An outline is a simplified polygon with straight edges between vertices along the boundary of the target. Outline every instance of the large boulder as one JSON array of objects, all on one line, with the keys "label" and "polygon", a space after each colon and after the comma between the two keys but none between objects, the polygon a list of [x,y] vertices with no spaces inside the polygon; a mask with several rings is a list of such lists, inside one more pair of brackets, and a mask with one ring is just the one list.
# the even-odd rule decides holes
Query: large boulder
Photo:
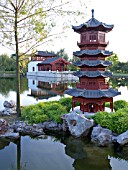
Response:
[{"label": "large boulder", "polygon": [[115,137],[114,135],[112,139],[113,143],[117,143],[123,146],[124,145],[128,144],[128,129],[127,131]]},{"label": "large boulder", "polygon": [[70,113],[66,115],[65,114],[65,119],[67,123],[69,131],[70,131],[71,135],[75,136],[76,137],[80,137],[82,135],[87,136],[89,134],[90,130],[90,129],[93,125],[94,123],[92,119],[89,119],[85,118],[83,114],[77,114],[76,112],[72,112]]},{"label": "large boulder", "polygon": [[111,143],[112,143],[112,134],[111,130],[107,129],[108,128],[103,128],[99,125],[95,127],[93,127],[93,128],[91,136],[91,141],[94,143],[98,144],[100,146],[106,146]]}]

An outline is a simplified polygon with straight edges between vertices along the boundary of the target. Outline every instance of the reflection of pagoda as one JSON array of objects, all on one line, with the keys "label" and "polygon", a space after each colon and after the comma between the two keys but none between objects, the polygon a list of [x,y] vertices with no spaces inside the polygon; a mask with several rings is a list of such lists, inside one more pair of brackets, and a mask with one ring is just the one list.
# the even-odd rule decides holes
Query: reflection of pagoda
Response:
[{"label": "reflection of pagoda", "polygon": [[106,51],[105,48],[108,44],[105,40],[105,34],[113,29],[113,25],[108,25],[104,23],[100,22],[94,18],[94,10],[92,10],[92,18],[88,21],[78,26],[73,26],[73,30],[78,33],[80,34],[80,43],[77,44],[81,50],[79,51],[74,52],[74,56],[79,57],[80,61],[77,61],[74,65],[80,67],[80,71],[75,72],[74,75],[79,77],[80,82],[75,89],[68,89],[65,93],[70,95],[73,96],[72,101],[72,110],[75,106],[75,102],[80,102],[80,109],[83,113],[86,112],[91,112],[104,111],[105,109],[105,104],[106,102],[110,102],[110,108],[112,112],[113,110],[113,97],[120,94],[121,93],[109,87],[108,83],[106,83],[105,78],[110,77],[112,74],[104,69],[112,64],[112,63],[108,61],[105,60],[105,57],[112,55],[112,52]]}]

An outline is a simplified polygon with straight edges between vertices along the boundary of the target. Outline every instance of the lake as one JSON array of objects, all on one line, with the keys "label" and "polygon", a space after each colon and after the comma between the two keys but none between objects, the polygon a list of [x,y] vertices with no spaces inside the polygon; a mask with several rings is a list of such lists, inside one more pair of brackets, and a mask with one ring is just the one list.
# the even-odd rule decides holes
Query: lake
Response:
[{"label": "lake", "polygon": [[[68,96],[69,95],[64,95],[64,91],[68,88],[71,87],[75,87],[76,83],[77,82],[69,81],[71,82],[63,81],[59,81],[57,82],[53,80],[55,79],[46,80],[46,78],[44,78],[40,81],[33,79],[22,78],[21,81],[21,105],[24,106],[32,104],[35,104],[39,102],[45,101],[58,100],[62,97],[64,96]],[[7,100],[12,100],[16,101],[16,82],[15,78],[0,78],[0,101],[0,110],[4,109],[3,104],[4,101]],[[128,79],[116,79],[112,78],[114,79],[110,79],[110,86],[113,86],[113,88],[117,88],[119,92],[120,91],[121,91],[121,95],[119,95],[113,98],[115,100],[113,101],[120,100],[124,100],[128,101]]]},{"label": "lake", "polygon": [[[29,136],[22,136],[19,140],[15,142],[11,142],[6,140],[0,140],[0,170],[61,170],[128,170],[128,147],[126,147],[122,150],[117,150],[112,146],[106,148],[102,147],[98,147],[91,143],[89,139],[83,138],[75,138],[71,136],[68,136],[62,133],[62,134],[56,136],[51,134],[49,135],[44,135],[42,139],[32,138]],[[67,88],[75,86],[75,82],[63,82],[45,81],[39,81],[31,79],[21,78],[21,105],[35,104],[41,101],[56,100],[63,96],[64,96],[64,92]],[[3,104],[4,100],[16,100],[16,82],[14,78],[5,79],[1,77],[0,92],[0,105],[1,111],[3,108]],[[123,79],[110,80],[110,85],[117,89],[123,94],[114,98],[114,101],[122,99],[128,101],[128,88],[128,81]]]}]

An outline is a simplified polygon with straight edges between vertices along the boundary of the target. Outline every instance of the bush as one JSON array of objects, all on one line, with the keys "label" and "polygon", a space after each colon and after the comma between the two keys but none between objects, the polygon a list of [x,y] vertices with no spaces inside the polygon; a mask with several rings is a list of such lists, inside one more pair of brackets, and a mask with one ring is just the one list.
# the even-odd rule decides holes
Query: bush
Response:
[{"label": "bush", "polygon": [[111,114],[107,112],[97,112],[93,117],[94,121],[98,124],[99,124],[104,127],[108,127],[109,126],[109,122],[110,120]]},{"label": "bush", "polygon": [[103,127],[105,127],[109,128],[112,132],[114,132],[118,134],[120,134],[128,130],[128,106],[127,108],[121,109],[120,109],[116,112],[112,113],[104,112],[99,112],[94,115],[93,118],[96,123],[99,124]]},{"label": "bush", "polygon": [[42,103],[39,103],[35,105],[31,105],[26,107],[23,107],[21,112],[22,116],[25,120],[29,121],[29,123],[37,123],[44,122],[48,120],[59,122],[61,122],[61,118],[60,118],[63,114],[67,113],[66,107],[62,106],[60,103],[56,102],[46,102]]},{"label": "bush", "polygon": [[67,97],[65,98],[61,98],[59,101],[60,104],[66,107],[67,112],[69,112],[72,107],[72,98],[71,97]]},{"label": "bush", "polygon": [[124,100],[117,100],[119,101],[115,101],[114,104],[114,110],[117,111],[118,109],[122,109],[123,108],[128,107],[128,102],[127,102]]}]

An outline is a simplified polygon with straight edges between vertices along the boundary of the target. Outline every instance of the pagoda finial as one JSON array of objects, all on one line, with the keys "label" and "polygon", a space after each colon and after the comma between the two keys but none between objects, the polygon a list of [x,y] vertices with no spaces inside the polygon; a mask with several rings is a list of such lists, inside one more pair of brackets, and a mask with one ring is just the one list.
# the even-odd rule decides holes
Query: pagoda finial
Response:
[{"label": "pagoda finial", "polygon": [[94,9],[90,10],[92,11],[92,18],[94,18]]}]

